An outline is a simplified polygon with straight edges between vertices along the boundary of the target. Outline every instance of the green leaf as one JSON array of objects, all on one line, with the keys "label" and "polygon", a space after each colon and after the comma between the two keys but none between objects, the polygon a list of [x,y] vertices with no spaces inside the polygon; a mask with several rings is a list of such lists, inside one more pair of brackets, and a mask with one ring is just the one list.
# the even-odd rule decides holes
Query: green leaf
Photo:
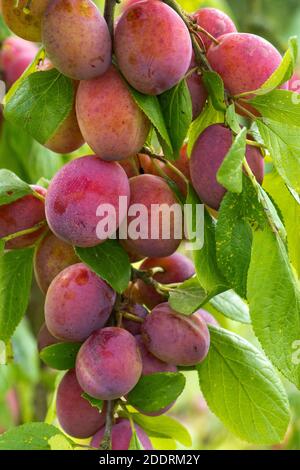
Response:
[{"label": "green leaf", "polygon": [[225,112],[226,108],[224,97],[224,84],[222,78],[216,72],[204,70],[202,74],[204,84],[209,93],[214,108],[218,111]]},{"label": "green leaf", "polygon": [[202,288],[199,282],[198,278],[192,278],[182,283],[178,288],[170,290],[169,305],[176,311],[182,314],[187,315],[191,315],[205,303],[207,302],[208,298],[207,292]]},{"label": "green leaf", "polygon": [[265,175],[263,186],[271,196],[279,208],[282,214],[287,232],[287,237],[289,257],[294,267],[297,271],[300,277],[300,205],[293,196],[280,177],[276,172]]},{"label": "green leaf", "polygon": [[300,366],[297,361],[293,361],[293,346],[300,337],[300,293],[299,282],[295,276],[289,261],[286,249],[280,237],[272,232],[271,228],[267,227],[263,230],[254,231],[251,262],[248,274],[248,298],[250,306],[250,313],[254,331],[264,350],[275,366],[293,383],[300,389]]},{"label": "green leaf", "polygon": [[287,396],[284,388],[271,364],[261,352],[241,337],[222,329],[210,326],[211,344],[207,358],[197,366],[201,388],[210,409],[221,419],[228,429],[243,440],[256,444],[275,444],[283,441],[289,422],[289,405]]},{"label": "green leaf", "polygon": [[227,107],[226,112],[225,120],[228,125],[233,132],[238,135],[240,133],[241,129],[239,121],[239,118],[236,112],[235,111],[235,106],[236,105],[232,104],[231,105]]},{"label": "green leaf", "polygon": [[129,445],[128,450],[144,450],[144,448],[137,434],[136,430],[134,430],[132,434],[132,436]]},{"label": "green leaf", "polygon": [[282,122],[278,122],[264,118],[263,120],[257,119],[256,123],[260,133],[270,153],[277,171],[287,184],[293,188],[298,193],[300,193],[300,152],[299,127],[289,125]]},{"label": "green leaf", "polygon": [[51,437],[48,441],[51,450],[58,450],[60,451],[73,450],[73,446],[68,438],[62,434],[55,434],[57,435]]},{"label": "green leaf", "polygon": [[50,450],[51,448],[49,440],[55,436],[61,435],[63,436],[59,429],[52,425],[44,423],[27,423],[10,430],[0,436],[0,450]]},{"label": "green leaf", "polygon": [[92,248],[81,248],[77,247],[75,251],[81,260],[85,263],[99,276],[110,284],[113,289],[120,293],[124,292],[129,284],[131,273],[131,267],[128,255],[119,243],[115,240],[109,239],[103,243]]},{"label": "green leaf", "polygon": [[32,74],[27,77],[16,90],[7,103],[4,109],[4,114],[6,118],[24,129],[39,142],[44,144],[54,135],[56,131],[69,114],[73,106],[74,88],[72,81],[54,69],[44,72],[37,72]]},{"label": "green leaf", "polygon": [[224,159],[217,173],[217,181],[225,188],[229,191],[236,193],[242,193],[243,184],[242,186],[243,179],[242,166],[246,151],[246,145],[247,129],[243,128],[236,137],[230,149]]},{"label": "green leaf", "polygon": [[29,301],[31,286],[34,248],[25,249],[6,252],[0,259],[0,340],[7,342],[11,337],[26,311]]},{"label": "green leaf", "polygon": [[288,49],[283,58],[279,66],[264,84],[258,89],[254,91],[250,90],[246,93],[244,93],[240,96],[249,94],[249,92],[256,95],[264,95],[269,93],[280,86],[286,82],[290,79],[292,75],[294,70],[298,52],[298,42],[297,37],[292,37],[289,41],[289,45]]},{"label": "green leaf", "polygon": [[276,121],[284,123],[288,125],[300,127],[300,104],[299,95],[300,94],[285,90],[275,90],[268,94],[261,96],[257,96],[249,101],[253,107],[257,109],[263,117]]},{"label": "green leaf", "polygon": [[81,346],[81,343],[58,343],[49,346],[43,349],[40,353],[40,357],[43,362],[50,367],[57,370],[67,370],[75,367],[76,357],[79,350]]},{"label": "green leaf", "polygon": [[23,181],[16,175],[12,172],[5,169],[0,169],[0,205],[8,204],[26,195],[34,193],[29,185]]},{"label": "green leaf", "polygon": [[103,407],[103,401],[99,399],[92,397],[86,393],[83,393],[82,396],[85,399],[89,402],[91,406],[96,408],[100,411],[102,411]]},{"label": "green leaf", "polygon": [[143,94],[131,87],[128,87],[134,99],[137,104],[149,119],[169,149],[170,152],[172,152],[172,146],[162,111],[160,105],[160,103],[157,96],[152,96]]},{"label": "green leaf", "polygon": [[192,120],[192,104],[190,94],[185,80],[181,80],[176,86],[159,96],[159,100],[164,119],[173,150],[173,158],[178,158],[180,150],[182,146]]},{"label": "green leaf", "polygon": [[4,252],[5,245],[5,241],[1,239],[0,240],[0,257],[3,256]]},{"label": "green leaf", "polygon": [[184,375],[180,373],[156,373],[150,375],[142,376],[137,384],[131,392],[127,396],[128,403],[140,411],[150,413],[159,411],[171,404],[180,396],[184,389],[186,381]]},{"label": "green leaf", "polygon": [[178,421],[168,416],[149,417],[138,413],[132,413],[131,416],[134,421],[141,427],[145,430],[150,437],[167,438],[173,439],[187,447],[192,447],[192,441],[189,433],[185,427]]},{"label": "green leaf", "polygon": [[251,323],[248,306],[233,290],[229,290],[216,296],[209,302],[217,311],[230,319],[240,323],[249,324]]},{"label": "green leaf", "polygon": [[211,99],[209,99],[201,114],[193,121],[190,127],[188,135],[188,143],[187,152],[190,157],[194,146],[198,138],[202,133],[205,129],[211,125],[224,122],[224,113],[216,110],[212,104]]}]

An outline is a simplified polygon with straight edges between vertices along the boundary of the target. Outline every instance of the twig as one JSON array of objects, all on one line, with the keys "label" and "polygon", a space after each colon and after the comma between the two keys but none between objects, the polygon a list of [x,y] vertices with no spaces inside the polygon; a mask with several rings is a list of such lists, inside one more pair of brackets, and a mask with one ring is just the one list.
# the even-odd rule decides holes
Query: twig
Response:
[{"label": "twig", "polygon": [[100,450],[112,450],[112,428],[113,424],[114,406],[114,400],[110,400],[106,402],[107,406],[106,413],[106,419],[105,430],[103,438],[100,445]]}]

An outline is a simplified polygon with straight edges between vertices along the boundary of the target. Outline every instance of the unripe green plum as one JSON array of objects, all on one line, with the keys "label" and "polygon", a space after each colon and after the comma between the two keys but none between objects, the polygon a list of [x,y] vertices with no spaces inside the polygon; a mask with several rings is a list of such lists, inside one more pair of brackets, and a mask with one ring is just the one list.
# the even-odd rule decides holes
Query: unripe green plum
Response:
[{"label": "unripe green plum", "polygon": [[81,82],[77,94],[76,106],[78,121],[83,137],[96,154],[105,160],[121,160],[132,156],[139,152],[145,142],[150,129],[150,122],[135,102],[132,97],[125,82],[114,66],[111,66],[107,72],[103,75],[94,79]]},{"label": "unripe green plum", "polygon": [[94,3],[90,0],[51,0],[47,7],[42,20],[42,39],[47,55],[55,67],[65,75],[76,80],[84,80],[99,76],[107,70],[111,62],[111,39],[107,25],[103,17]]},{"label": "unripe green plum", "polygon": [[[218,210],[222,200],[226,192],[225,188],[218,183],[216,177],[218,171],[233,142],[232,132],[227,128],[219,123],[208,127],[199,137],[194,146],[191,157],[190,162],[191,177],[194,188],[203,202],[213,209]],[[262,183],[264,175],[264,161],[261,153],[258,148],[248,145],[246,146],[246,158],[258,182]]]},{"label": "unripe green plum", "polygon": [[[170,256],[163,258],[149,258],[144,261],[139,268],[141,271],[148,271],[158,269],[160,270],[152,275],[153,279],[160,283],[165,284],[181,283],[192,277],[195,272],[194,263],[185,256],[179,253],[175,253]],[[142,279],[137,279],[131,289],[131,297],[137,302],[145,305],[151,309],[161,303],[166,299],[154,289],[151,285],[147,285]]]},{"label": "unripe green plum", "polygon": [[[116,423],[112,426],[112,450],[128,450],[129,448],[132,436],[132,430],[130,421],[126,419],[117,419]],[[153,449],[150,441],[146,433],[136,424],[134,424],[134,427],[140,442],[145,450],[151,450]],[[105,433],[105,428],[103,427],[93,438],[91,442],[91,447],[99,449]]]},{"label": "unripe green plum", "polygon": [[97,226],[101,218],[97,214],[97,210],[108,203],[115,209],[117,229],[120,221],[122,222],[126,216],[127,206],[119,208],[119,199],[122,195],[129,200],[130,192],[128,179],[123,169],[116,162],[106,162],[95,156],[86,156],[74,160],[67,164],[55,175],[48,189],[46,200],[46,217],[51,229],[57,237],[73,245],[84,247],[95,246],[109,238],[115,231],[115,227],[110,227],[107,234],[97,234]]},{"label": "unripe green plum", "polygon": [[97,408],[92,406],[82,395],[84,393],[77,380],[75,370],[71,368],[65,375],[61,381],[57,390],[56,407],[58,420],[63,430],[69,435],[73,437],[82,439],[90,437],[105,425],[105,411],[106,407],[100,412]]},{"label": "unripe green plum", "polygon": [[57,238],[54,234],[49,231],[42,239],[35,250],[34,267],[35,277],[38,285],[43,293],[45,294],[54,278],[62,271],[69,266],[79,262],[79,260],[75,253],[74,248],[70,245]]},{"label": "unripe green plum", "polygon": [[[252,34],[244,33],[232,33],[223,35],[219,39],[220,45],[211,44],[207,54],[207,58],[211,66],[223,79],[226,90],[233,96],[243,93],[253,91],[261,87],[270,77],[280,64],[282,59],[281,55],[273,45],[261,37]],[[281,88],[288,89],[285,83]]]},{"label": "unripe green plum", "polygon": [[45,304],[45,319],[47,327],[52,335],[63,341],[78,342],[86,340],[92,332],[104,326],[108,319],[112,311],[115,302],[116,296],[115,292],[98,276],[82,263],[78,263],[68,267],[55,277],[48,289]]},{"label": "unripe green plum", "polygon": [[153,95],[160,94],[176,85],[185,75],[190,65],[192,54],[192,46],[189,32],[184,22],[174,10],[162,2],[146,0],[129,6],[118,21],[115,32],[115,52],[120,69],[131,86],[143,93]]},{"label": "unripe green plum", "polygon": [[1,3],[3,18],[10,29],[18,36],[28,41],[39,42],[41,41],[41,23],[42,17],[49,1],[50,0],[31,0],[29,8],[28,9],[29,0],[18,0],[18,2],[11,0],[2,0]]},{"label": "unripe green plum", "polygon": [[181,315],[173,310],[168,303],[164,303],[155,307],[145,320],[142,327],[142,337],[146,347],[152,354],[162,361],[175,365],[188,366],[196,365],[204,360],[208,352],[210,344],[210,337],[208,329],[205,322],[198,317]]},{"label": "unripe green plum", "polygon": [[32,43],[16,37],[11,36],[5,39],[2,44],[0,55],[0,67],[3,74],[4,79],[8,88],[9,87],[16,81],[17,81],[36,56],[38,49],[36,45]]},{"label": "unripe green plum", "polygon": [[[0,206],[0,239],[18,232],[29,229],[42,222],[45,220],[45,205],[43,201],[32,195],[27,195],[9,204]],[[36,242],[46,229],[46,225],[29,234],[24,235],[8,241],[5,245],[5,249],[13,249],[24,248],[32,245]],[[46,195],[46,191],[43,187],[33,185],[32,188],[41,195],[45,197]]]},{"label": "unripe green plum", "polygon": [[81,347],[78,353],[76,361],[76,370],[77,378],[84,391],[93,397],[103,400],[111,400],[119,398],[125,395],[131,391],[137,383],[142,373],[142,364],[141,355],[134,336],[124,329],[116,327],[107,327],[94,332],[85,342]]},{"label": "unripe green plum", "polygon": [[39,352],[43,350],[45,348],[54,344],[60,343],[59,342],[59,340],[52,335],[51,334],[48,329],[45,323],[41,326],[41,327],[38,333],[37,338],[37,342],[38,350]]},{"label": "unripe green plum", "polygon": [[[128,238],[123,241],[123,246],[128,247],[129,252],[134,252],[143,257],[160,257],[169,256],[177,250],[182,238],[182,230],[181,209],[175,196],[163,178],[156,176],[143,174],[129,179],[131,193],[129,209],[132,209],[127,218],[128,229]],[[137,239],[132,238],[133,225],[135,226],[138,225],[136,232]],[[140,206],[130,207],[134,205],[142,205],[143,211],[132,210]],[[158,210],[163,205],[166,210],[165,214]],[[153,206],[157,206],[157,218],[155,217]],[[166,226],[168,233],[163,230]],[[155,230],[155,236],[151,236]]]},{"label": "unripe green plum", "polygon": [[[225,34],[238,32],[237,31],[236,27],[230,17],[223,12],[217,9],[213,8],[202,8],[192,15],[198,26],[202,27],[205,30],[212,36],[216,39]],[[198,32],[200,38],[206,49],[214,42],[204,33]]]}]

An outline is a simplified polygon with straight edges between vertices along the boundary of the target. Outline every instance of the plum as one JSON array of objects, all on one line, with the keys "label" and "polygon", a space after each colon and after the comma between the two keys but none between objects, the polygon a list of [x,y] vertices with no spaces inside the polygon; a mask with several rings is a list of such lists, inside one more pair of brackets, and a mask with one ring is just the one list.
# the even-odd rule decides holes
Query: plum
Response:
[{"label": "plum", "polygon": [[[225,34],[237,32],[236,26],[229,16],[223,12],[217,9],[207,7],[209,8],[202,8],[192,15],[193,19],[195,20],[197,25],[201,27],[208,32],[212,36],[216,39]],[[199,32],[199,37],[207,50],[212,43],[212,40],[204,33]]]},{"label": "plum", "polygon": [[121,71],[132,87],[145,94],[154,95],[160,94],[176,85],[185,75],[190,65],[192,54],[192,45],[189,32],[184,22],[174,10],[162,2],[147,0],[129,6],[118,21],[115,32],[115,53]]},{"label": "plum", "polygon": [[115,292],[98,276],[82,263],[78,263],[64,269],[61,273],[57,275],[51,283],[47,292],[45,304],[45,319],[47,327],[52,335],[63,341],[78,342],[86,340],[92,332],[104,326],[108,319],[112,311],[115,302],[116,296]]},{"label": "plum", "polygon": [[[125,171],[116,162],[105,162],[95,155],[78,158],[68,163],[54,177],[49,187],[46,199],[46,215],[49,226],[55,235],[67,243],[83,247],[95,246],[109,238],[117,230],[119,223],[125,219],[130,195],[129,183]],[[98,231],[98,225],[101,220],[102,210],[109,204],[109,213],[114,210],[116,218],[109,227],[106,234]],[[126,198],[125,204],[119,207],[120,197]]]},{"label": "plum", "polygon": [[82,397],[83,392],[77,380],[75,370],[71,368],[64,376],[60,383],[57,391],[56,406],[58,421],[65,432],[70,436],[81,439],[90,437],[105,425],[105,404],[101,412],[97,408],[92,406],[86,399]]},{"label": "plum", "polygon": [[[225,188],[218,183],[216,177],[218,171],[233,142],[233,138],[231,130],[220,124],[216,124],[206,128],[196,141],[191,155],[190,164],[191,177],[194,188],[203,202],[213,209],[218,210],[222,200],[226,192]],[[246,158],[258,182],[261,184],[264,176],[264,160],[259,149],[247,144],[246,151]]]},{"label": "plum", "polygon": [[187,316],[181,315],[173,310],[168,303],[162,303],[155,307],[145,320],[142,326],[142,337],[147,349],[155,356],[162,361],[175,365],[188,366],[196,365],[204,360],[208,352],[210,344],[210,337],[208,329],[205,322],[198,316]]},{"label": "plum", "polygon": [[84,138],[91,148],[104,160],[121,160],[132,156],[137,153],[141,149],[145,142],[150,129],[150,122],[135,102],[132,97],[125,82],[114,66],[111,66],[107,72],[99,77],[81,82],[77,94],[76,106],[79,125]]},{"label": "plum", "polygon": [[3,18],[10,29],[18,36],[28,41],[41,42],[41,21],[45,10],[50,0],[31,0],[29,8],[28,7],[29,3],[28,0],[18,0],[18,2],[12,2],[12,0],[2,0],[1,3]]},{"label": "plum", "polygon": [[11,87],[19,78],[25,70],[31,63],[35,57],[38,51],[38,49],[36,45],[32,43],[16,37],[11,36],[5,39],[2,44],[0,55],[0,65],[7,87]]},{"label": "plum", "polygon": [[141,355],[135,339],[133,335],[124,329],[116,327],[107,327],[96,331],[83,343],[78,353],[76,361],[76,370],[77,378],[84,391],[93,397],[103,400],[111,400],[119,398],[125,395],[131,391],[137,383],[142,373],[142,364]]},{"label": "plum", "polygon": [[[112,428],[112,450],[128,450],[132,436],[132,430],[130,421],[126,419],[117,419],[115,423]],[[152,450],[152,446],[150,441],[146,433],[136,424],[134,424],[134,427],[140,442],[145,450]],[[105,432],[104,426],[93,438],[91,442],[91,447],[99,448]]]}]

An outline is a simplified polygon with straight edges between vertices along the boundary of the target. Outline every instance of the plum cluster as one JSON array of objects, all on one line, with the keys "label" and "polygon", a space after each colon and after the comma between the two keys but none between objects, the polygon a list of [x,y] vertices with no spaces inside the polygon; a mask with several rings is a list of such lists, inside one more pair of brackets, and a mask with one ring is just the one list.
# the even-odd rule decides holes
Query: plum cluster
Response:
[{"label": "plum cluster", "polygon": [[[0,206],[0,238],[6,239],[5,250],[17,249],[35,245],[35,278],[45,297],[45,322],[38,335],[39,350],[56,343],[67,342],[81,342],[75,367],[64,375],[57,392],[57,415],[61,426],[66,433],[77,438],[92,438],[91,446],[99,447],[105,434],[108,402],[126,403],[126,397],[143,376],[161,372],[176,372],[179,366],[193,366],[204,360],[209,350],[210,338],[207,324],[217,325],[216,320],[206,311],[200,310],[189,316],[181,315],[170,307],[164,285],[179,284],[195,276],[194,264],[187,257],[177,251],[182,240],[174,236],[176,221],[172,219],[170,238],[164,239],[160,222],[157,238],[128,237],[120,240],[132,263],[141,262],[127,289],[121,296],[77,257],[74,247],[89,248],[104,242],[124,224],[134,220],[129,208],[134,204],[140,204],[147,208],[161,203],[170,208],[179,201],[163,175],[174,181],[183,196],[187,194],[187,181],[192,184],[202,201],[211,209],[218,210],[226,191],[217,181],[217,172],[233,142],[233,132],[223,124],[211,125],[198,137],[189,160],[185,144],[177,161],[171,166],[164,160],[145,153],[145,146],[152,124],[132,97],[131,88],[145,95],[160,95],[186,78],[192,102],[194,120],[200,115],[208,99],[202,73],[193,50],[192,36],[186,23],[166,2],[155,0],[128,1],[114,26],[114,41],[104,18],[91,0],[38,0],[13,2],[1,0],[2,12],[8,27],[19,37],[11,36],[2,43],[0,58],[1,71],[9,87],[17,80],[36,55],[38,48],[34,43],[41,42],[46,52],[46,62],[38,66],[40,71],[55,68],[71,79],[74,87],[74,102],[70,113],[45,145],[56,153],[68,153],[80,148],[85,141],[92,150],[91,154],[71,160],[55,175],[47,189],[32,185],[32,193],[12,203]],[[211,68],[222,77],[227,91],[232,97],[253,91],[261,86],[280,64],[281,56],[271,44],[260,37],[238,32],[232,20],[222,12],[212,8],[203,8],[190,17],[196,31],[198,26],[197,40]],[[130,420],[113,415],[112,449],[128,449],[132,434]],[[251,144],[249,135],[246,157],[257,180],[262,183],[264,173],[264,161],[259,149]],[[108,228],[102,239],[98,234],[99,206],[108,204],[115,209],[118,225]],[[151,449],[151,443],[142,429],[136,426],[138,436],[145,449]],[[83,393],[104,402],[101,413],[84,397]],[[244,106],[236,100],[236,109],[241,114],[257,112]],[[150,215],[143,218],[141,225],[151,226]],[[118,203],[122,197],[127,201],[124,207]]]}]

